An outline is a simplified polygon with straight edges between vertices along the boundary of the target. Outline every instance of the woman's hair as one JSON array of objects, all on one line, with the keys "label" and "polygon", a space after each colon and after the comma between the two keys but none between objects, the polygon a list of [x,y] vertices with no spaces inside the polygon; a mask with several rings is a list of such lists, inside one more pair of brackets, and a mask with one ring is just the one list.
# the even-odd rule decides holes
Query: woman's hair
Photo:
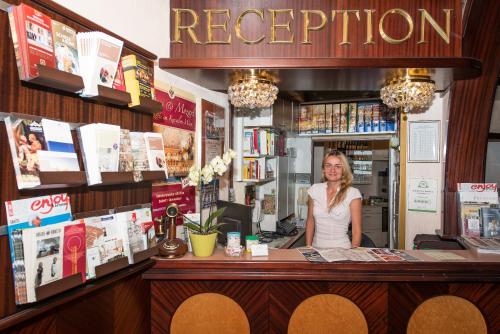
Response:
[{"label": "woman's hair", "polygon": [[352,183],[353,177],[350,166],[346,157],[342,152],[336,150],[332,150],[325,155],[322,164],[322,170],[324,171],[326,160],[330,157],[336,157],[340,160],[342,167],[342,176],[341,180],[340,189],[328,204],[329,211],[343,201],[346,197],[348,188],[350,187]]}]

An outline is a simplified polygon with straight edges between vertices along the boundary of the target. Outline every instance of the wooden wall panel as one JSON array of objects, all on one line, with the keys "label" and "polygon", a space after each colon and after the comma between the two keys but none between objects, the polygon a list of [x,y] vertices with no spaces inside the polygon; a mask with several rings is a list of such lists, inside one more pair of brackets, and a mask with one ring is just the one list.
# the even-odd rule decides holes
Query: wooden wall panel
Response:
[{"label": "wooden wall panel", "polygon": [[[184,300],[193,295],[207,292],[218,293],[231,298],[240,305],[246,314],[250,324],[251,333],[268,333],[269,319],[268,311],[269,293],[268,282],[264,281],[244,282],[238,281],[154,281],[151,284],[151,333],[168,333],[170,328],[171,321],[176,309]],[[221,319],[214,320],[222,320],[224,311],[225,310],[221,310]]]},{"label": "wooden wall panel", "polygon": [[[152,115],[134,112],[128,109],[94,103],[83,99],[78,96],[55,91],[19,81],[7,13],[0,10],[0,112],[13,112],[47,117],[75,123],[85,123],[98,122],[116,124],[133,131],[150,131],[152,127]],[[0,122],[0,225],[6,225],[4,201],[63,192],[70,193],[73,213],[109,208],[151,201],[151,185],[147,183],[111,186],[67,188],[48,190],[18,190],[4,124]],[[26,307],[15,307],[8,237],[0,237],[0,308],[0,319],[16,313]],[[22,1],[40,10],[55,19],[69,25],[79,31],[94,29],[105,30],[50,1],[42,0]],[[146,300],[147,296],[136,294],[135,290],[140,284],[134,280],[124,283],[122,291],[126,294],[115,301],[124,302],[120,298],[130,297],[134,300]],[[125,40],[123,54],[138,52],[149,59],[151,66],[156,56]],[[50,316],[36,320],[29,329],[36,333],[39,328],[48,333],[52,331],[47,324]],[[80,315],[79,311],[70,307],[66,311],[72,313],[73,317]],[[139,320],[143,323],[149,314],[141,315],[142,309],[138,313]],[[81,325],[93,326],[100,321],[90,321]],[[94,303],[101,301],[100,297],[95,297]],[[87,303],[88,309],[92,309],[92,303]],[[112,328],[113,314],[109,320]],[[10,2],[17,4],[20,1],[14,0]],[[133,316],[129,310],[126,315]],[[130,305],[137,307],[137,303]]]},{"label": "wooden wall panel", "polygon": [[[387,0],[383,1],[371,0],[340,0],[336,1],[322,0],[306,0],[292,1],[286,0],[256,1],[209,0],[205,1],[189,0],[171,0],[171,8],[192,9],[200,16],[200,23],[195,30],[198,38],[203,43],[207,42],[207,18],[202,9],[230,9],[231,18],[228,25],[232,40],[231,44],[194,44],[186,32],[181,32],[183,44],[171,43],[170,58],[265,57],[335,57],[339,58],[390,57],[434,57],[461,56],[461,4],[459,0]],[[414,30],[410,39],[400,44],[389,44],[380,37],[378,26],[381,17],[387,10],[401,8],[408,12],[412,18]],[[271,19],[267,9],[294,9],[294,19],[291,24],[291,29],[294,35],[294,44],[269,44]],[[446,8],[452,9],[450,43],[448,44],[427,24],[425,29],[428,43],[417,44],[420,37],[420,17],[418,9],[426,9],[436,20],[440,26],[445,27],[445,15],[442,10]],[[321,31],[310,33],[311,44],[301,44],[303,37],[303,17],[300,9],[315,10],[322,10],[327,17],[327,23]],[[389,15],[384,22],[385,32],[394,39],[402,39],[408,32],[408,24],[400,15]],[[248,40],[255,40],[263,35],[267,37],[259,44],[249,45],[244,43],[237,38],[234,28],[238,15],[247,9],[264,9],[264,22],[255,14],[246,15],[242,23],[242,33]],[[330,22],[332,9],[359,9],[360,21],[358,22],[352,13],[349,17],[349,26],[348,30],[350,45],[338,45],[342,40],[342,25],[341,14],[337,14],[334,23]],[[373,9],[373,40],[376,44],[364,44],[367,39],[367,16],[364,9]],[[223,33],[222,29],[214,29],[214,40],[226,40],[229,33]],[[171,9],[170,16],[170,26],[171,40],[174,40],[174,30],[175,14]],[[277,38],[282,40],[289,39],[290,34],[283,29],[277,29]],[[288,20],[288,16],[283,14],[278,16],[276,24],[285,24]],[[224,23],[225,15],[214,15],[214,24]],[[182,24],[188,25],[193,22],[192,17],[184,13]],[[318,26],[320,22],[319,16],[311,15],[311,26]]]},{"label": "wooden wall panel", "polygon": [[497,297],[499,292],[499,288],[496,284],[432,283],[391,283],[389,287],[389,308],[388,313],[389,333],[405,333],[409,319],[414,311],[421,303],[430,298],[442,295],[454,295],[468,300],[474,304],[480,310],[484,317],[488,327],[489,333],[496,333],[500,327],[500,313],[497,311],[500,306],[500,302]]},{"label": "wooden wall panel", "polygon": [[500,1],[487,1],[469,0],[467,4],[466,13],[470,14],[465,18],[466,22],[463,40],[464,48],[464,56],[474,57],[482,61],[483,67],[482,75],[478,79],[459,81],[455,82],[450,93],[450,112],[448,128],[447,151],[445,173],[445,210],[442,231],[444,235],[455,236],[458,232],[456,198],[457,182],[484,182],[487,145],[492,109],[500,67],[500,44],[498,38],[498,31],[500,31]]}]

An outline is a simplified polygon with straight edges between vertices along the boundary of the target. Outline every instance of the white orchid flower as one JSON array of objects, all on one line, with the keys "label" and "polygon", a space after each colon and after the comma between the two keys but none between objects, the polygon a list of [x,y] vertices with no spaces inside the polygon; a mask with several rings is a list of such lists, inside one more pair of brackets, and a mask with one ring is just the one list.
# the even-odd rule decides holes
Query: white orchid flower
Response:
[{"label": "white orchid flower", "polygon": [[237,153],[235,151],[231,149],[230,148],[227,152],[231,158],[231,159],[235,159],[237,157]]},{"label": "white orchid flower", "polygon": [[214,174],[214,170],[212,166],[209,164],[208,164],[204,166],[201,171],[201,176],[204,184],[206,184],[210,183],[213,179]]},{"label": "white orchid flower", "polygon": [[232,159],[229,153],[230,152],[225,152],[223,155],[222,159],[224,163],[224,164],[228,165],[230,164]]},{"label": "white orchid flower", "polygon": [[220,176],[222,176],[227,170],[227,166],[222,159],[221,159],[219,163],[215,166],[214,171],[216,173]]},{"label": "white orchid flower", "polygon": [[217,155],[217,156],[213,158],[210,162],[210,165],[214,170],[216,166],[222,162],[223,164],[223,161],[219,155]]}]

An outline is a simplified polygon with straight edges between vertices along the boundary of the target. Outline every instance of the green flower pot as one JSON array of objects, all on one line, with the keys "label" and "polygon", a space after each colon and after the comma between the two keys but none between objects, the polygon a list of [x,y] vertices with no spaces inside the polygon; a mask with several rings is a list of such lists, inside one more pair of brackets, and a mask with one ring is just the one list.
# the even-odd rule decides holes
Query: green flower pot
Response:
[{"label": "green flower pot", "polygon": [[208,235],[193,234],[195,233],[190,232],[189,235],[194,256],[201,257],[207,257],[212,255],[216,244],[217,233],[213,233]]}]

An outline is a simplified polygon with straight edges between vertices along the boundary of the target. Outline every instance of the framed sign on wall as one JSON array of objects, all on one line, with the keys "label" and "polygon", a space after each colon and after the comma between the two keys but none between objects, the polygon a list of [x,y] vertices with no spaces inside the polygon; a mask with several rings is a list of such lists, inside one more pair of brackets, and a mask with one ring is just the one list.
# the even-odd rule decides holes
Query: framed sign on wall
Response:
[{"label": "framed sign on wall", "polygon": [[408,122],[408,163],[419,163],[423,162],[440,163],[440,120],[431,121],[412,121]]}]

